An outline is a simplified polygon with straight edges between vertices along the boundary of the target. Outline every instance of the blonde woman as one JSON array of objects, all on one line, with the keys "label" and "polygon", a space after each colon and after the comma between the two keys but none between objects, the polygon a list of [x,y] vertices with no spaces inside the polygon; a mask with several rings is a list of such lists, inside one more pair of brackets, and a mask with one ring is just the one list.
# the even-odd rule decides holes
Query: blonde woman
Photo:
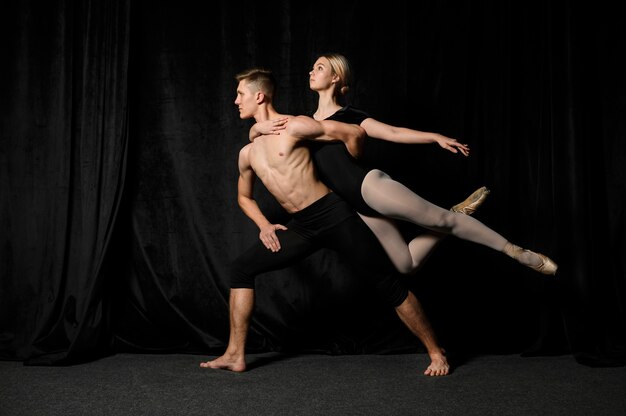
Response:
[{"label": "blonde woman", "polygon": [[[545,255],[518,247],[477,220],[466,215],[439,207],[425,200],[378,169],[368,169],[359,164],[353,156],[340,146],[325,144],[316,148],[313,154],[316,165],[326,184],[354,206],[379,239],[396,266],[405,272],[416,269],[441,237],[437,235],[420,236],[410,242],[407,246],[394,225],[386,217],[408,221],[442,234],[452,234],[462,239],[481,244],[506,254],[526,266],[541,273],[553,275],[557,270],[557,265]],[[469,148],[465,145],[439,134],[392,126],[381,122],[354,108],[341,106],[338,99],[348,91],[351,74],[349,62],[342,54],[326,54],[318,58],[309,74],[309,87],[319,95],[318,107],[312,118],[319,120],[334,120],[361,125],[369,137],[400,143],[438,143],[443,149],[468,155]],[[484,187],[475,195],[477,202],[487,194],[481,194],[481,190],[488,192]]]}]

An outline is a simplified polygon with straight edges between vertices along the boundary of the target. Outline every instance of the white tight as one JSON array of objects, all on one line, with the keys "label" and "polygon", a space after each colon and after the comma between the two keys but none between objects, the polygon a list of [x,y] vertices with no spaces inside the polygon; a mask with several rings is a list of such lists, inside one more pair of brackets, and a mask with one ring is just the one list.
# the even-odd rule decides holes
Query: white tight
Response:
[{"label": "white tight", "polygon": [[[375,169],[369,172],[363,181],[361,191],[365,202],[372,208],[387,218],[361,216],[379,240],[395,266],[402,273],[410,273],[416,271],[434,248],[445,235],[451,235],[486,246],[503,253],[508,240],[473,217],[439,207],[422,198],[405,186],[394,180],[384,172]],[[410,241],[408,245],[393,222],[389,218],[407,221],[431,230],[437,233],[421,235]],[[523,258],[516,259],[521,263],[530,266],[539,264],[541,260],[535,253],[530,252]]]}]

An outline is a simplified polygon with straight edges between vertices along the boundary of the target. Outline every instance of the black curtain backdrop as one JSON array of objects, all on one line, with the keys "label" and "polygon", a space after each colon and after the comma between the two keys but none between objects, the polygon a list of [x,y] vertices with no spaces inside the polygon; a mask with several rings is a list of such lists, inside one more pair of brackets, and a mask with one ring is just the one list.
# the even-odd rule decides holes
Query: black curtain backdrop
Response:
[{"label": "black curtain backdrop", "polygon": [[[622,59],[626,37],[626,5],[576,7],[573,3],[398,1],[369,5],[360,2],[216,1],[209,7],[192,2],[108,1],[19,2],[2,14],[7,58],[1,68],[0,195],[0,358],[35,365],[68,365],[118,352],[181,352],[212,355],[222,353],[228,340],[228,263],[259,237],[257,229],[236,204],[237,157],[252,121],[241,121],[234,105],[237,72],[252,66],[271,67],[280,83],[275,107],[286,114],[312,114],[318,96],[308,89],[308,71],[320,52],[341,52],[351,60],[356,78],[348,101],[386,123],[445,134],[470,144],[473,155],[463,159],[432,145],[404,145],[368,140],[365,159],[436,204],[449,207],[483,184],[493,191],[476,217],[517,244],[548,254],[561,265],[557,277],[542,276],[485,247],[452,238],[445,239],[422,270],[406,280],[422,302],[445,348],[466,353],[573,354],[580,363],[593,366],[622,365],[626,362],[625,261],[626,67]],[[249,338],[249,351],[286,351],[343,354],[411,352],[423,349],[390,309],[334,253],[323,250],[294,266],[258,278],[256,311]],[[289,218],[260,184],[256,193],[263,210],[276,222],[285,223]],[[423,230],[410,224],[399,224],[407,238]]]},{"label": "black curtain backdrop", "polygon": [[104,346],[111,335],[105,316],[107,299],[104,289],[111,276],[106,270],[105,259],[119,215],[119,208],[126,175],[128,136],[128,119],[129,5],[120,3],[59,1],[55,2],[20,2],[3,13],[4,40],[9,46],[3,65],[2,88],[2,142],[1,199],[2,243],[0,315],[2,356],[27,360],[32,363],[63,363],[86,359]]}]

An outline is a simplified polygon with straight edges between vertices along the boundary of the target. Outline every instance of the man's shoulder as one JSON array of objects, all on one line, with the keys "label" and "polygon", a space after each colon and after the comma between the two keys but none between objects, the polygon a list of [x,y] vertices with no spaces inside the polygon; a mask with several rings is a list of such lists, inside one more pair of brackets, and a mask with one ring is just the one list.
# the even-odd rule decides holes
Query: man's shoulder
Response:
[{"label": "man's shoulder", "polygon": [[246,157],[250,150],[250,149],[254,143],[253,142],[245,145],[240,149],[239,154],[240,157]]}]

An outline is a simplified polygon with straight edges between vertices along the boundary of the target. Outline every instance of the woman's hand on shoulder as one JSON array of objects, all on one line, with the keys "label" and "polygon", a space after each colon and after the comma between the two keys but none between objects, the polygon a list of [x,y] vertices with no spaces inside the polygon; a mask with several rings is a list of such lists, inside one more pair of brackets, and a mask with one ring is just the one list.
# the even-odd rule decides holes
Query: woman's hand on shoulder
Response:
[{"label": "woman's hand on shoulder", "polygon": [[289,119],[289,117],[280,117],[282,118],[273,119],[255,123],[251,128],[249,138],[252,143],[256,137],[263,135],[279,135],[281,130],[284,130]]}]

